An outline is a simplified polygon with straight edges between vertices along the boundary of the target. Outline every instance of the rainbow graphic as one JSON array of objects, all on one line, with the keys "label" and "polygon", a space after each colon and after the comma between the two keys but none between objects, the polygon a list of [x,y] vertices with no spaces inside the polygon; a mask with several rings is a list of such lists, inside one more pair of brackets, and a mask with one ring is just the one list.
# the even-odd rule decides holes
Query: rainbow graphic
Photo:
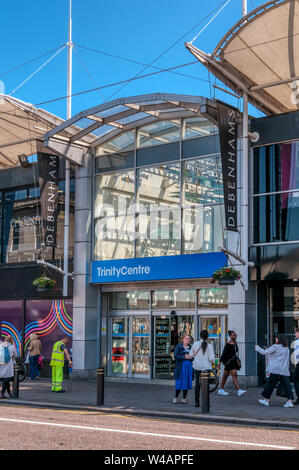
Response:
[{"label": "rainbow graphic", "polygon": [[68,314],[65,307],[64,301],[60,300],[53,300],[50,311],[44,319],[29,323],[25,329],[25,348],[26,348],[30,339],[30,335],[33,333],[37,334],[39,338],[45,337],[55,330],[57,326],[62,330],[64,334],[71,337],[73,330],[73,324],[72,320]]},{"label": "rainbow graphic", "polygon": [[21,354],[22,333],[23,332],[18,332],[14,326],[10,323],[8,322],[2,321],[1,326],[1,336],[3,339],[9,335],[11,335],[14,341],[14,343],[16,347],[17,352],[17,356],[20,356]]}]

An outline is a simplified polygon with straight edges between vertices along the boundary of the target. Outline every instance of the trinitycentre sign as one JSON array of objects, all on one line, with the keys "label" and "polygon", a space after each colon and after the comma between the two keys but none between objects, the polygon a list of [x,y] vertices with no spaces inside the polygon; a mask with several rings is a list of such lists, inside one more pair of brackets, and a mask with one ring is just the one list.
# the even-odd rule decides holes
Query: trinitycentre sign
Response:
[{"label": "trinitycentre sign", "polygon": [[210,278],[214,271],[224,266],[227,262],[225,254],[221,252],[212,253],[203,253],[188,255],[181,255],[162,257],[138,258],[121,260],[99,261],[92,262],[92,283],[109,283],[162,280],[179,279]]}]

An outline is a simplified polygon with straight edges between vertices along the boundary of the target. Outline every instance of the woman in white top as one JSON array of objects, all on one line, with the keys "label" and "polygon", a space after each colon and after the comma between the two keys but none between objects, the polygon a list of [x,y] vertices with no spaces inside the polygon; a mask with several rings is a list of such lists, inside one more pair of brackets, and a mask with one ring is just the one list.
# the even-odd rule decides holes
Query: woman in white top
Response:
[{"label": "woman in white top", "polygon": [[10,383],[13,379],[14,373],[14,368],[15,358],[17,354],[15,346],[13,344],[13,338],[9,334],[6,338],[4,342],[4,346],[9,348],[10,359],[8,363],[2,364],[0,366],[0,380],[1,378],[3,383],[0,398],[3,399],[5,398],[5,391],[7,390],[9,397],[12,398],[12,395],[10,389]]},{"label": "woman in white top", "polygon": [[212,369],[213,362],[215,362],[215,357],[214,353],[213,346],[207,342],[209,335],[207,330],[202,330],[200,334],[201,340],[194,343],[191,349],[190,354],[187,358],[193,359],[193,365],[195,376],[196,383],[195,390],[195,407],[199,407],[200,383],[200,376],[202,371]]},{"label": "woman in white top", "polygon": [[278,335],[275,339],[275,343],[267,349],[263,349],[259,346],[255,344],[255,350],[259,353],[268,357],[268,365],[267,370],[270,374],[267,385],[262,393],[263,398],[258,401],[265,406],[269,406],[270,399],[273,391],[278,382],[282,381],[284,385],[288,400],[284,406],[285,408],[293,407],[292,401],[294,398],[290,382],[290,373],[289,369],[290,361],[290,353],[287,340],[283,335]]}]

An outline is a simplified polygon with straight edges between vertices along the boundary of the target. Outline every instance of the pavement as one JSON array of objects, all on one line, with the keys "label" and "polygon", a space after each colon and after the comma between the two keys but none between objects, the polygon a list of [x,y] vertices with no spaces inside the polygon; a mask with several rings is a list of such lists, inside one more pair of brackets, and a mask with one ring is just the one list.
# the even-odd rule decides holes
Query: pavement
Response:
[{"label": "pavement", "polygon": [[251,387],[247,389],[247,393],[238,398],[235,389],[227,388],[229,396],[219,396],[216,391],[210,394],[210,413],[201,413],[201,408],[194,408],[194,391],[189,391],[186,404],[181,403],[181,396],[178,404],[172,404],[174,393],[174,382],[169,380],[156,380],[148,381],[140,379],[115,379],[109,378],[105,379],[105,390],[104,405],[97,407],[97,385],[95,380],[74,380],[70,382],[65,378],[63,386],[67,393],[58,394],[51,392],[51,383],[50,379],[41,378],[34,381],[27,379],[20,384],[19,399],[10,399],[0,400],[0,404],[16,404],[25,406],[82,410],[116,414],[132,415],[208,422],[245,425],[278,427],[292,429],[299,429],[299,405],[289,408],[284,408],[285,398],[278,397],[274,391],[271,400],[271,407],[266,407],[258,403],[258,399],[263,388]]}]

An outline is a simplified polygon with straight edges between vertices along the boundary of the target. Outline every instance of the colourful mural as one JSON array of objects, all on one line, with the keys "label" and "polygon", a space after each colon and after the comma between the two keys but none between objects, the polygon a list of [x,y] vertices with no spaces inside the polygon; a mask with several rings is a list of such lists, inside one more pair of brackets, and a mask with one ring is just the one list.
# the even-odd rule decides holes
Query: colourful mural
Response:
[{"label": "colourful mural", "polygon": [[[26,301],[25,349],[26,350],[30,340],[30,335],[33,333],[37,334],[42,343],[42,353],[45,359],[50,359],[53,344],[64,336],[69,336],[71,341],[73,332],[72,309],[72,302],[69,300],[42,300],[38,301]],[[0,338],[3,339],[8,335],[12,335],[16,347],[18,356],[21,356],[22,334],[22,315],[21,304],[9,302],[0,302],[0,317],[1,331]],[[70,342],[69,348],[72,347]]]}]

